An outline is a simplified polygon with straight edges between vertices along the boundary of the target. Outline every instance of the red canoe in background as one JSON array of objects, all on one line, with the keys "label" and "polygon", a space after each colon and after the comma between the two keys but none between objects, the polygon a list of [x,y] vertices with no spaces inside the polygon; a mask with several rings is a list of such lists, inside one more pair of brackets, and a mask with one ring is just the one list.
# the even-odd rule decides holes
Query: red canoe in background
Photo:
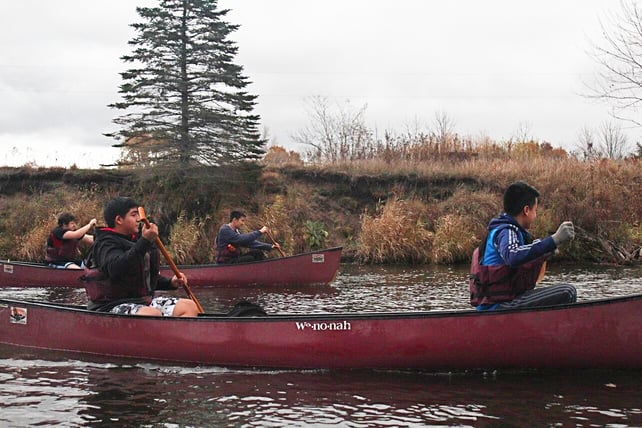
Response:
[{"label": "red canoe in background", "polygon": [[[342,246],[285,257],[267,259],[259,262],[225,265],[210,264],[198,265],[183,265],[178,267],[187,276],[190,286],[198,287],[205,286],[218,287],[263,285],[267,286],[282,285],[326,285],[333,281],[339,269]],[[82,283],[77,279],[85,272],[77,270],[51,268],[43,264],[0,260],[0,287],[16,287],[49,286],[82,287]],[[172,276],[173,274],[168,266],[162,266],[161,271],[164,276]]]},{"label": "red canoe in background", "polygon": [[143,317],[94,312],[76,307],[7,299],[0,299],[0,344],[33,349],[147,361],[239,367],[299,368],[412,369],[435,370],[526,368],[619,368],[642,369],[642,294],[557,306],[522,310],[478,312],[471,310],[398,313],[320,314],[304,315],[279,314],[253,318],[207,314],[193,318]]}]

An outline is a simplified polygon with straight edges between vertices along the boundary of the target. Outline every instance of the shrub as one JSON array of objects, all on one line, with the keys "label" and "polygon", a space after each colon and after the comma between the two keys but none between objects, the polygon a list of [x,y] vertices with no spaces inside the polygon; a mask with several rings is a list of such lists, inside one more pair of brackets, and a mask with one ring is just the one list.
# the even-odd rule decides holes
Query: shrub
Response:
[{"label": "shrub", "polygon": [[366,211],[362,216],[361,228],[358,238],[358,246],[356,258],[362,262],[369,263],[409,263],[413,264],[428,263],[431,257],[433,234],[425,227],[426,222],[421,215],[423,205],[418,201],[406,201],[393,197],[384,204],[380,206],[374,216],[369,216]]},{"label": "shrub", "polygon": [[460,187],[454,193],[451,197],[443,201],[438,204],[438,217],[447,216],[451,214],[466,219],[465,223],[465,229],[473,233],[475,237],[482,239],[487,235],[487,227],[489,220],[500,213],[502,209],[502,197],[501,193],[492,193],[483,190],[475,192],[471,190]]},{"label": "shrub", "polygon": [[[296,227],[293,223],[293,219],[291,214],[292,208],[288,206],[286,197],[280,195],[276,195],[272,203],[264,208],[260,216],[262,223],[270,228],[272,236],[280,245],[285,253],[292,252],[296,245],[294,235],[295,237],[294,228]],[[267,243],[270,239],[266,237]]]},{"label": "shrub", "polygon": [[438,219],[435,232],[431,257],[434,263],[447,264],[462,262],[470,260],[471,255],[475,248],[480,243],[480,239],[476,236],[468,218],[463,216],[450,214]]},{"label": "shrub", "polygon": [[214,261],[214,247],[211,239],[207,236],[206,231],[205,223],[209,222],[209,216],[202,221],[198,218],[187,219],[184,212],[181,212],[176,221],[172,226],[169,237],[170,244],[166,248],[176,264],[187,264],[210,263]]},{"label": "shrub", "polygon": [[323,223],[317,221],[313,221],[307,220],[304,225],[305,229],[305,236],[306,242],[308,246],[311,250],[315,250],[323,248],[328,234]]}]

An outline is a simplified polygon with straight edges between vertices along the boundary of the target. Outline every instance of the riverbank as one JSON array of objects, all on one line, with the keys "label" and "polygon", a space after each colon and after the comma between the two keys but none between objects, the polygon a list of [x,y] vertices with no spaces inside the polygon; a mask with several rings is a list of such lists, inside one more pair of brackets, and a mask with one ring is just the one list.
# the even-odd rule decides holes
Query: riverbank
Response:
[{"label": "riverbank", "polygon": [[0,257],[34,261],[43,260],[44,241],[62,211],[71,211],[83,222],[95,217],[102,223],[102,205],[114,195],[129,195],[141,201],[150,217],[160,226],[162,238],[178,263],[210,263],[213,259],[214,239],[219,226],[226,221],[231,208],[247,212],[249,226],[269,225],[286,252],[292,254],[322,247],[343,246],[348,260],[370,263],[446,264],[467,262],[474,248],[484,236],[488,220],[501,211],[501,193],[510,182],[521,179],[535,185],[543,195],[537,223],[532,232],[537,237],[554,232],[561,221],[571,220],[583,229],[576,240],[558,255],[560,259],[612,263],[629,263],[642,243],[642,201],[637,197],[642,181],[640,161],[580,161],[573,158],[491,158],[441,159],[411,163],[387,164],[383,161],[355,162],[322,166],[249,164],[233,167],[202,167],[189,169],[89,170],[54,168],[0,168]]}]

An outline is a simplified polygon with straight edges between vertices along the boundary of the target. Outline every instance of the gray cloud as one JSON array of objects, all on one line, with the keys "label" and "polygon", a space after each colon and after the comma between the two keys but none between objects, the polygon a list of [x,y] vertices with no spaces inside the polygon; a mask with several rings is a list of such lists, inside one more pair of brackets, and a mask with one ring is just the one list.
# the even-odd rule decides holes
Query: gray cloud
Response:
[{"label": "gray cloud", "polygon": [[[367,104],[366,119],[374,128],[400,130],[412,120],[428,125],[436,111],[445,111],[455,119],[458,133],[474,135],[483,131],[493,138],[508,138],[521,123],[530,122],[534,136],[571,149],[580,127],[608,119],[606,106],[591,104],[579,95],[582,79],[591,76],[594,65],[585,53],[591,38],[599,38],[599,17],[618,4],[596,0],[543,1],[528,4],[506,0],[433,2],[423,1],[336,0],[314,1],[284,0],[222,0],[219,5],[230,10],[227,20],[242,27],[231,36],[239,46],[238,62],[252,82],[249,91],[259,96],[257,110],[266,126],[281,145],[295,149],[290,136],[307,123],[304,98],[321,94],[340,104],[348,100],[355,106]],[[125,68],[119,58],[128,52],[127,42],[133,35],[130,24],[138,20],[135,5],[154,5],[155,1],[22,0],[3,4],[0,19],[0,140],[7,159],[19,158],[11,149],[17,142],[24,153],[31,146],[31,157],[44,150],[75,153],[100,152],[102,156],[116,156],[103,132],[114,129],[111,120],[118,114],[106,105],[118,100],[119,72]]]}]

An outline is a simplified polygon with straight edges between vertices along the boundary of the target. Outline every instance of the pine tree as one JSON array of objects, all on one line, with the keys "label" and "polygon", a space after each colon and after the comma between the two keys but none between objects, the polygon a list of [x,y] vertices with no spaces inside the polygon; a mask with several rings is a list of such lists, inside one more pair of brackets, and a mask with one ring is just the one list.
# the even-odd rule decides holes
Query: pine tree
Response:
[{"label": "pine tree", "polygon": [[243,90],[250,83],[242,73],[242,66],[232,63],[238,47],[226,37],[239,27],[222,20],[229,10],[217,10],[217,0],[160,0],[158,7],[138,7],[137,11],[144,22],[132,24],[137,34],[129,43],[132,47],[132,54],[121,57],[124,62],[133,64],[131,68],[121,74],[123,82],[119,89],[123,99],[109,107],[128,111],[113,121],[122,129],[110,135],[121,142],[113,146],[123,148],[123,160],[142,162],[147,165],[178,161],[183,164],[219,165],[236,161],[258,159],[264,152],[265,140],[261,139],[258,129],[259,116],[252,113],[256,97]]}]

